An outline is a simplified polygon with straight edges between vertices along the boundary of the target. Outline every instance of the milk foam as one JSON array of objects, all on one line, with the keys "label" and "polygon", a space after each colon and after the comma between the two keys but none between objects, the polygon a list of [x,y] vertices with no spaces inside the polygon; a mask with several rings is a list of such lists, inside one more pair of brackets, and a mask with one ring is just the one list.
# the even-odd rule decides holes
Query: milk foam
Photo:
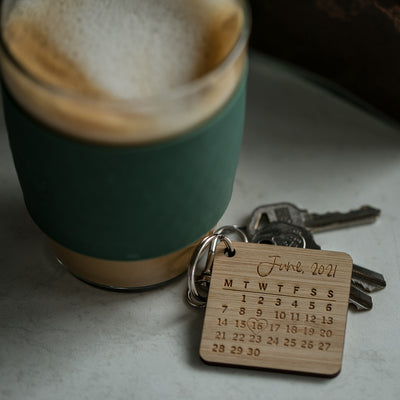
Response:
[{"label": "milk foam", "polygon": [[[143,145],[178,136],[207,120],[226,104],[241,80],[246,60],[246,40],[249,34],[244,7],[236,0],[3,0],[3,39],[12,58],[0,48],[1,69],[7,88],[21,106],[38,120],[64,134],[80,140],[113,145]],[[212,78],[200,81],[188,91],[177,91],[173,89],[191,81],[213,70]],[[219,68],[215,69],[234,47],[233,55]],[[157,96],[166,92],[172,96]]]},{"label": "milk foam", "polygon": [[[20,0],[13,9],[8,20],[8,26],[26,20],[26,36],[32,36],[28,28],[33,26],[32,31],[40,31],[40,36],[47,53],[54,51],[54,59],[60,58],[58,67],[50,67],[44,76],[50,72],[55,74],[60,70],[60,87],[73,67],[71,59],[81,72],[76,75],[75,89],[84,91],[84,80],[88,79],[99,91],[111,96],[124,99],[148,97],[162,93],[173,87],[189,82],[206,73],[224,58],[232,45],[223,38],[219,42],[209,43],[215,36],[215,31],[229,29],[229,6],[235,11],[232,0],[42,0]],[[55,77],[51,77],[50,82],[55,83]],[[49,66],[47,61],[43,65]]]}]

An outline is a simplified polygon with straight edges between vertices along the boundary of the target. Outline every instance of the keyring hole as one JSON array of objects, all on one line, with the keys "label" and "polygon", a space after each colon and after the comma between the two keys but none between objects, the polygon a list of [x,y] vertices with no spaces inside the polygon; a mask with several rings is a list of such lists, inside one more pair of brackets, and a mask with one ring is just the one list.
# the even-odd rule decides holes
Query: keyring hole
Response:
[{"label": "keyring hole", "polygon": [[225,256],[230,257],[234,257],[236,253],[236,250],[234,249],[232,250],[228,248],[225,248],[224,252]]}]

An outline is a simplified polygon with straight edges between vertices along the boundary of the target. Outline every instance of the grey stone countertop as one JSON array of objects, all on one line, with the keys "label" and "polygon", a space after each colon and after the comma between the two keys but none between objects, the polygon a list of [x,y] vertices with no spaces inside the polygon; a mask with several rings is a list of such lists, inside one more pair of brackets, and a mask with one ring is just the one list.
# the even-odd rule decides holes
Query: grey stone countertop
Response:
[{"label": "grey stone countertop", "polygon": [[199,359],[198,352],[202,326],[202,312],[190,309],[185,302],[186,280],[183,276],[165,287],[138,293],[120,293],[97,289],[78,280],[52,258],[39,231],[26,212],[11,156],[3,120],[0,135],[0,398],[5,399],[228,399],[364,399],[397,399],[400,392],[399,368],[400,364],[400,322],[398,306],[400,302],[400,135],[399,128],[348,102],[273,61],[253,54],[250,65],[247,118],[242,151],[231,202],[220,224],[244,223],[255,206],[281,201],[289,201],[316,212],[354,209],[367,203],[383,210],[380,219],[374,224],[318,234],[314,236],[323,249],[348,252],[358,264],[384,273],[388,286],[373,295],[374,307],[372,311],[359,313],[349,310],[346,332],[342,372],[333,379],[206,365]]}]

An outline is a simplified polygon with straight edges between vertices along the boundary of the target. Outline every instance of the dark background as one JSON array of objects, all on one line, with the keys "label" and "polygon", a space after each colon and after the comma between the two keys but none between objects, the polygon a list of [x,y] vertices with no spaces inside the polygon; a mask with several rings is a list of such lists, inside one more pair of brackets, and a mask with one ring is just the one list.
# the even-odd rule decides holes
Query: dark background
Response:
[{"label": "dark background", "polygon": [[400,1],[386,0],[250,0],[253,16],[253,26],[251,44],[256,49],[327,78],[352,94],[400,122]]}]

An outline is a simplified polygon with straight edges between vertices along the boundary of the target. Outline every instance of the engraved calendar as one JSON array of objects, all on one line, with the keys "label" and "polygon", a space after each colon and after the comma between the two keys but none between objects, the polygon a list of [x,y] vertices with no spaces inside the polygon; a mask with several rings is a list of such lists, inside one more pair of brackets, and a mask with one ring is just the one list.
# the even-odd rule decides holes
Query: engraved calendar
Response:
[{"label": "engraved calendar", "polygon": [[346,253],[234,242],[235,254],[231,257],[225,256],[223,245],[218,247],[213,267],[200,348],[200,356],[206,362],[250,367],[269,368],[278,370],[334,376],[340,372],[342,359],[353,260]]}]

